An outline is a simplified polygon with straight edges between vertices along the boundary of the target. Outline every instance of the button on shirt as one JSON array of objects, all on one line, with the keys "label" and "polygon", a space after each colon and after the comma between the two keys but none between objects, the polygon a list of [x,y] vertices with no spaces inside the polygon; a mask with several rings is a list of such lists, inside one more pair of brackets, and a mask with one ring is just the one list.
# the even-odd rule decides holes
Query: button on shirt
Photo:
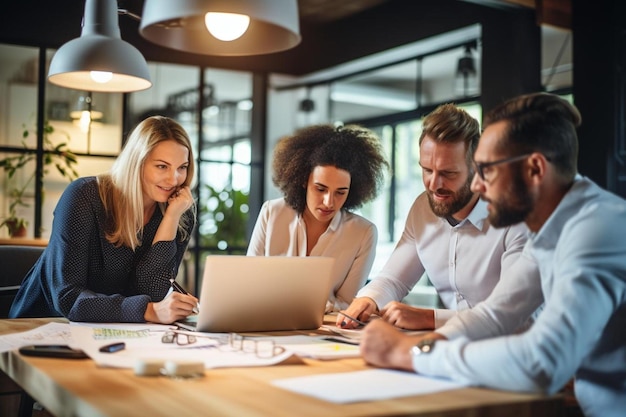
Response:
[{"label": "button on shirt", "polygon": [[372,281],[359,291],[357,297],[371,297],[381,309],[391,301],[402,301],[425,272],[436,289],[446,309],[435,309],[435,326],[439,327],[455,314],[455,310],[462,310],[474,307],[479,302],[486,299],[500,279],[519,257],[527,238],[528,228],[522,224],[510,227],[497,229],[491,226],[487,218],[488,213],[485,202],[479,200],[466,219],[452,227],[446,219],[436,216],[431,210],[426,193],[422,193],[415,201],[408,215],[405,228],[400,240],[383,268]]},{"label": "button on shirt", "polygon": [[[545,299],[544,306],[532,327],[522,334],[492,338],[471,342],[467,336],[438,343],[430,355],[413,356],[413,366],[418,373],[451,378],[459,381],[507,390],[555,393],[574,376],[576,397],[585,415],[589,417],[623,417],[626,407],[626,294],[626,201],[602,189],[588,179],[579,177],[540,230],[529,240],[525,251],[532,255],[539,265],[542,292]],[[463,318],[467,327],[481,327],[484,320],[496,320],[497,314],[471,318],[476,313],[474,309],[461,314],[451,325]],[[528,307],[522,314],[532,310]]]}]

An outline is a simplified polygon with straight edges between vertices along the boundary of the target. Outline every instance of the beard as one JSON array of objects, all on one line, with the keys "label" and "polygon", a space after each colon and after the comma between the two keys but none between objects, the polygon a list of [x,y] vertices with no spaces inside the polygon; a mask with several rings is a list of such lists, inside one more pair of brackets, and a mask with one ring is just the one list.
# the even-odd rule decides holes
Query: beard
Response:
[{"label": "beard", "polygon": [[451,200],[446,202],[438,202],[434,200],[432,191],[428,191],[427,195],[430,207],[434,214],[439,217],[449,217],[461,210],[470,202],[474,194],[471,189],[472,176],[468,176],[468,180],[463,185],[460,189],[455,192],[450,190],[442,189],[437,190],[437,194],[453,196]]},{"label": "beard", "polygon": [[489,213],[488,218],[492,226],[499,228],[509,226],[523,222],[531,212],[533,208],[533,201],[528,189],[522,179],[521,175],[515,175],[509,190],[501,195],[497,199],[491,200],[487,200],[491,205],[492,210]]}]

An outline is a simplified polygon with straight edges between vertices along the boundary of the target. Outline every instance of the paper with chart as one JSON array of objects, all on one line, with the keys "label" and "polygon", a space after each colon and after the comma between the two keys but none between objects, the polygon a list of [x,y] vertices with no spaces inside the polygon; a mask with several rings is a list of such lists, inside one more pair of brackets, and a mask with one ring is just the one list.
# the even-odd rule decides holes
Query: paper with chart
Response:
[{"label": "paper with chart", "polygon": [[[302,335],[290,336],[246,336],[247,340],[260,343],[264,341],[272,341],[276,348],[274,355],[270,357],[240,350],[224,349],[224,340],[229,335],[222,333],[206,333],[177,330],[178,333],[195,336],[195,341],[191,344],[182,346],[175,343],[163,343],[162,338],[165,333],[174,329],[170,326],[154,327],[150,328],[139,325],[110,327],[104,324],[90,323],[76,323],[71,327],[74,344],[84,351],[101,366],[133,368],[138,360],[161,361],[202,361],[206,368],[231,367],[264,366],[277,364],[294,355],[319,359],[334,359],[359,356],[358,346],[326,340],[326,336],[306,336]],[[100,353],[100,347],[117,342],[125,342],[125,349],[113,353]]]}]

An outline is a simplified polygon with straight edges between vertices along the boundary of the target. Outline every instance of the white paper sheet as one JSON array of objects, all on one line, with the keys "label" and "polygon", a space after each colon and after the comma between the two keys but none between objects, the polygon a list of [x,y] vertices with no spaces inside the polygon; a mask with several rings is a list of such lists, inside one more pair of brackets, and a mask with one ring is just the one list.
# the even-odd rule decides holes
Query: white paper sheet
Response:
[{"label": "white paper sheet", "polygon": [[0,352],[4,352],[14,350],[23,346],[39,344],[51,344],[72,345],[72,336],[69,324],[65,323],[49,323],[30,330],[23,332],[7,334],[0,336]]},{"label": "white paper sheet", "polygon": [[[218,344],[215,339],[201,336],[210,336],[207,334],[194,332],[198,339],[195,343],[185,346],[180,346],[175,343],[170,344],[161,342],[164,330],[152,330],[140,337],[127,337],[127,334],[120,338],[103,340],[99,338],[94,338],[95,333],[101,334],[101,327],[81,326],[72,326],[72,335],[76,345],[88,354],[98,365],[103,366],[123,368],[134,368],[138,361],[160,361],[203,362],[206,368],[230,367],[265,366],[279,363],[291,356],[293,352],[285,351],[273,357],[267,358],[260,358],[253,353],[235,352],[217,348]],[[127,345],[123,350],[113,353],[103,353],[99,351],[100,347],[116,342],[123,342]],[[210,335],[216,337],[225,337],[221,335]]]},{"label": "white paper sheet", "polygon": [[[272,358],[259,358],[253,353],[234,352],[217,348],[216,338],[224,338],[225,334],[216,334],[192,332],[186,332],[197,336],[197,340],[194,344],[186,346],[162,343],[161,339],[165,331],[174,330],[175,326],[143,323],[50,323],[29,331],[0,336],[0,351],[8,351],[30,344],[66,344],[83,351],[101,366],[133,368],[139,360],[154,361],[178,360],[183,361],[202,361],[206,368],[248,366],[265,366],[279,363],[293,355],[321,359],[334,359],[359,356],[358,346],[324,340],[325,336],[299,336],[256,337],[257,340],[271,340],[284,351]],[[104,353],[99,351],[100,347],[117,342],[125,342],[126,348],[114,353]]]},{"label": "white paper sheet", "polygon": [[278,345],[282,346],[286,349],[301,357],[306,357],[323,360],[346,358],[359,357],[360,353],[358,345],[343,343],[326,339],[330,336],[313,336],[297,335],[295,336],[282,336],[270,338]]},{"label": "white paper sheet", "polygon": [[321,399],[327,401],[337,403],[345,403],[381,400],[399,397],[433,393],[441,391],[463,388],[465,385],[447,380],[430,378],[407,372],[382,369],[376,369],[343,373],[336,373],[283,379],[271,381],[273,385],[287,390]]}]

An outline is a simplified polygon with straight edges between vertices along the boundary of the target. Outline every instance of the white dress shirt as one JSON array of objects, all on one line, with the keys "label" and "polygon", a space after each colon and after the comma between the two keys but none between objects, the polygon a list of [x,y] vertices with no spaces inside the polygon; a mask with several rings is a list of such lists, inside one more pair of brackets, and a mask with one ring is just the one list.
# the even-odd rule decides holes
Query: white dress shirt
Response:
[{"label": "white dress shirt", "polygon": [[[310,252],[310,256],[326,256],[335,258],[332,283],[326,311],[345,309],[351,302],[359,288],[363,286],[371,269],[375,256],[377,237],[377,229],[373,223],[358,215],[341,210],[332,219],[327,229],[320,237],[316,245]],[[307,256],[307,243],[306,226],[302,216],[285,203],[283,198],[267,201],[263,204],[252,234],[246,255],[259,256]]]},{"label": "white dress shirt", "polygon": [[[545,303],[533,326],[526,333],[471,341],[473,329],[484,327],[486,319],[495,322],[516,314],[513,310],[497,310],[496,303],[486,308],[496,314],[479,314],[483,306],[462,313],[437,332],[458,337],[450,341],[438,341],[430,354],[413,357],[414,369],[419,373],[450,378],[479,385],[508,390],[556,393],[575,375],[576,398],[587,417],[623,417],[626,406],[626,201],[602,189],[588,179],[577,177],[575,183],[537,234],[530,238],[524,252],[536,260],[540,269],[541,286]],[[530,305],[517,313],[523,315],[532,309]],[[537,284],[527,280],[529,292]],[[464,335],[457,330],[464,327],[468,330]],[[512,317],[513,322],[525,317]]]},{"label": "white dress shirt", "polygon": [[522,224],[507,228],[497,229],[491,226],[487,219],[486,203],[479,200],[466,219],[452,227],[447,220],[435,215],[429,205],[426,193],[422,193],[415,201],[408,215],[404,232],[386,264],[373,280],[357,293],[357,297],[370,297],[375,301],[379,309],[391,301],[401,301],[409,292],[425,272],[435,288],[446,309],[435,309],[435,327],[439,327],[459,310],[471,308],[488,297],[502,276],[506,276],[507,272],[520,256],[527,238],[528,228]]}]

